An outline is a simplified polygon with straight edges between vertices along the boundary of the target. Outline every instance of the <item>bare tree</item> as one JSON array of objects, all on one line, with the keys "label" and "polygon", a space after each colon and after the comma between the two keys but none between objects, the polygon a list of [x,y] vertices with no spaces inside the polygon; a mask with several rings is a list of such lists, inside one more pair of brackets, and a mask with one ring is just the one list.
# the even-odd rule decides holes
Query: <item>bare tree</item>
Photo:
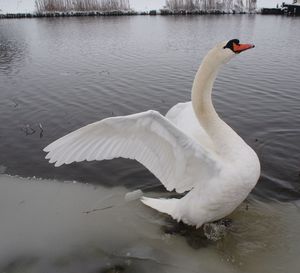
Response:
[{"label": "bare tree", "polygon": [[224,11],[228,11],[226,12],[233,10],[233,9],[239,12],[242,11],[252,12],[256,10],[256,6],[257,0],[166,0],[165,5],[168,9],[176,11],[181,10],[187,10],[185,11],[194,10],[198,10],[211,11],[215,10]]},{"label": "bare tree", "polygon": [[35,0],[35,6],[37,12],[55,12],[78,11],[102,11],[123,10],[130,10],[130,5],[129,0]]}]

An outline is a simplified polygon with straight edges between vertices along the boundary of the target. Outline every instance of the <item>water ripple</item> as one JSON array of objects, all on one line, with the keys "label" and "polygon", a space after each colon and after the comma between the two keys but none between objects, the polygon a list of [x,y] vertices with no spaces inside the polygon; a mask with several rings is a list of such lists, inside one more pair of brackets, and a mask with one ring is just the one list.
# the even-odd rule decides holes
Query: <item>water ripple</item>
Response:
[{"label": "water ripple", "polygon": [[[254,50],[238,56],[221,71],[214,87],[213,99],[219,113],[248,143],[256,149],[261,157],[263,172],[261,181],[254,192],[265,198],[294,199],[299,197],[299,155],[300,102],[299,89],[300,83],[298,75],[300,57],[298,48],[299,40],[299,20],[285,17],[239,16],[213,16],[179,17],[164,17],[73,18],[18,20],[0,20],[0,78],[1,82],[0,105],[1,120],[0,165],[6,165],[8,173],[26,176],[36,176],[75,180],[96,183],[121,184],[126,180],[131,187],[138,185],[146,188],[158,182],[141,166],[135,163],[130,164],[123,161],[85,163],[55,169],[45,161],[42,148],[55,139],[86,124],[112,115],[123,115],[150,109],[160,110],[163,114],[176,103],[189,100],[193,79],[203,56],[217,42],[237,37],[242,41],[254,42],[257,46]],[[39,124],[44,126],[43,138],[39,138]],[[29,127],[37,132],[25,135],[24,130]],[[288,41],[288,48],[282,41]]]}]

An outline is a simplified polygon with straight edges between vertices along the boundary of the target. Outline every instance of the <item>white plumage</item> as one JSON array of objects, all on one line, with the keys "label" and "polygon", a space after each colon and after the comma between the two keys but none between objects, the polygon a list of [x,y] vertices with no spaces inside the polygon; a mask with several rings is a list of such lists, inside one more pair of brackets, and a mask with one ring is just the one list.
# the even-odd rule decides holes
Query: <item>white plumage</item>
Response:
[{"label": "white plumage", "polygon": [[216,157],[185,134],[159,113],[152,110],[146,112],[120,117],[112,117],[86,126],[75,131],[52,143],[44,149],[48,154],[45,159],[50,159],[50,163],[55,163],[56,167],[74,162],[111,159],[119,157],[135,159],[148,168],[164,185],[170,191],[175,190],[181,193],[192,189],[195,182],[193,172],[196,168],[202,172],[202,180],[205,181],[218,170]]},{"label": "white plumage", "polygon": [[174,190],[179,193],[190,191],[181,199],[157,199],[142,197],[141,202],[157,210],[170,215],[175,219],[200,227],[203,223],[219,219],[230,213],[244,200],[259,178],[260,170],[259,161],[254,151],[224,122],[219,117],[215,111],[211,101],[211,92],[213,83],[219,67],[235,55],[234,50],[223,47],[231,41],[218,45],[208,53],[198,71],[194,83],[192,93],[192,102],[180,103],[171,108],[165,117],[153,110],[126,116],[108,118],[88,125],[73,132],[53,142],[44,149],[48,153],[46,157],[50,163],[55,163],[56,167],[74,162],[110,159],[120,157],[137,160],[153,173],[169,191]]}]

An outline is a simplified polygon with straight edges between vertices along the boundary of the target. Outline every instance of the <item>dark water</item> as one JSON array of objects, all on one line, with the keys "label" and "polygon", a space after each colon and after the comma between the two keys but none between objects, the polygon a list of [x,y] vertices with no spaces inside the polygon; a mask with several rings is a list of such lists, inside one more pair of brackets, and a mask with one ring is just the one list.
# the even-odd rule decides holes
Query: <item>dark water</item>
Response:
[{"label": "dark water", "polygon": [[[14,176],[56,179],[60,182],[47,182],[43,180],[23,180],[0,176],[0,271],[5,272],[122,272],[293,272],[299,267],[299,208],[300,186],[300,19],[289,17],[235,15],[231,16],[80,18],[0,20],[0,171]],[[111,161],[74,164],[54,169],[44,158],[43,147],[71,131],[89,123],[114,115],[123,115],[151,109],[164,113],[176,103],[190,100],[190,91],[195,73],[205,53],[218,42],[238,37],[243,42],[252,42],[256,45],[254,49],[237,57],[221,71],[214,88],[214,102],[219,113],[258,153],[262,166],[262,175],[248,202],[233,213],[233,225],[226,237],[203,248],[199,235],[189,231],[180,231],[180,235],[163,233],[165,222],[163,217],[136,202],[124,204],[123,196],[129,190],[139,188],[151,192],[163,190],[158,181],[138,163],[120,159]],[[98,186],[65,184],[66,180],[74,180]],[[86,213],[95,209],[95,213]]]},{"label": "dark water", "polygon": [[224,67],[215,84],[214,99],[218,112],[258,152],[262,165],[262,177],[254,192],[259,196],[284,200],[297,199],[300,195],[300,54],[299,50],[300,36],[300,18],[251,16],[238,16],[158,17],[84,18],[15,20],[0,20],[0,81],[1,85],[0,102],[0,165],[6,166],[8,174],[29,177],[53,178],[111,185],[126,185],[131,188],[139,187],[151,189],[159,185],[154,177],[137,163],[120,160],[75,164],[56,169],[46,162],[42,148],[54,140],[79,127],[112,115],[124,115],[150,109],[154,109],[164,113],[176,103],[189,100],[193,77],[203,57],[210,48],[220,41],[235,38],[256,44],[255,50],[242,54]]}]

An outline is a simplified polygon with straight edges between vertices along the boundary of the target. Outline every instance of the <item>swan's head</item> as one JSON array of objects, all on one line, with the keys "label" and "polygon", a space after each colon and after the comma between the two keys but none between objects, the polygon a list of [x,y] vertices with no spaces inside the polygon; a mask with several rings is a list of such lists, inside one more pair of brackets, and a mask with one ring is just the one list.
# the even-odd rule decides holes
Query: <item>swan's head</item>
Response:
[{"label": "swan's head", "polygon": [[222,42],[218,44],[217,44],[215,48],[213,48],[212,52],[215,56],[216,60],[221,64],[224,64],[230,61],[233,57],[242,52],[255,47],[253,44],[241,44],[239,40],[237,39],[233,39],[231,40]]}]

